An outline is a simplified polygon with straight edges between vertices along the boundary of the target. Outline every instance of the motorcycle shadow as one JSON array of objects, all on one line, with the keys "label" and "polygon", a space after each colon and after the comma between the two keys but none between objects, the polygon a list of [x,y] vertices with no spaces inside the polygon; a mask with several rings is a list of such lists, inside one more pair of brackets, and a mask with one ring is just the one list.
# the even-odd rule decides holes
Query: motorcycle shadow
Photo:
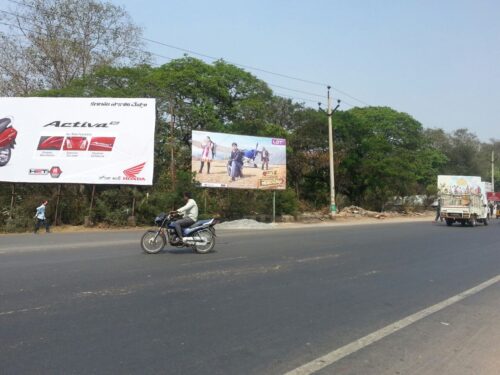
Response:
[{"label": "motorcycle shadow", "polygon": [[208,255],[217,253],[217,251],[216,250],[212,250],[212,251],[206,254],[201,254],[197,253],[194,249],[188,248],[181,248],[170,247],[163,249],[161,253],[170,254],[175,254],[179,255],[183,254],[200,255]]}]

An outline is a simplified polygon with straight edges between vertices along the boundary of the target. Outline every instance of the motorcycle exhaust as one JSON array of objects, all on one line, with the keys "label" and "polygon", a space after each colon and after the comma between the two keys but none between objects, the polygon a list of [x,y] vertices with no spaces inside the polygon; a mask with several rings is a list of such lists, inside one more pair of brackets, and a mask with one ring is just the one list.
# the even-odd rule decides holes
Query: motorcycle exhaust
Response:
[{"label": "motorcycle exhaust", "polygon": [[206,242],[208,241],[200,239],[196,239],[192,237],[184,237],[183,239],[184,243],[191,245],[193,245],[197,243],[200,243],[204,245],[208,243]]}]

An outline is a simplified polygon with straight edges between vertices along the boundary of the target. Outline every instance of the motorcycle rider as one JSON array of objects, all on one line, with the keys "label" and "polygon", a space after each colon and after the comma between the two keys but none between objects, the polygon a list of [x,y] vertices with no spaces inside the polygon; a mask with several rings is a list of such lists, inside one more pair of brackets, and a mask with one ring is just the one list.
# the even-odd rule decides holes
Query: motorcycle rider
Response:
[{"label": "motorcycle rider", "polygon": [[190,192],[184,192],[183,197],[186,203],[185,205],[177,210],[178,213],[183,214],[183,218],[174,222],[174,226],[178,237],[179,238],[178,242],[181,243],[183,242],[182,228],[188,227],[192,225],[197,221],[198,215],[198,207]]}]

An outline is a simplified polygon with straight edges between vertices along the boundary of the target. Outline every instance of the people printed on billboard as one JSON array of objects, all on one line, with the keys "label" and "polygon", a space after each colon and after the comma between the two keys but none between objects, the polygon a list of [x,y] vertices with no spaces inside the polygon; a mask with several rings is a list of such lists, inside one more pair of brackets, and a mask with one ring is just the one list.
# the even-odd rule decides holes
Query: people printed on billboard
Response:
[{"label": "people printed on billboard", "polygon": [[243,189],[260,189],[273,190],[286,188],[286,139],[239,135],[198,131],[192,132],[192,169],[202,187],[232,188]]}]

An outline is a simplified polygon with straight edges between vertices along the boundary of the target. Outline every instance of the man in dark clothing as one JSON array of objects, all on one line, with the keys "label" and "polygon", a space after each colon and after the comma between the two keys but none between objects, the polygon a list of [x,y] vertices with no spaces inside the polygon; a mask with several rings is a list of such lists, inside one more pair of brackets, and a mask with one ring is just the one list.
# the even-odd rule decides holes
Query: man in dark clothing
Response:
[{"label": "man in dark clothing", "polygon": [[437,202],[436,211],[436,216],[434,221],[437,222],[439,218],[440,219],[441,203],[440,199],[438,198]]},{"label": "man in dark clothing", "polygon": [[231,178],[231,181],[235,181],[236,177],[243,177],[242,173],[243,161],[243,154],[238,148],[236,143],[232,143],[232,150],[228,166],[228,171]]}]

